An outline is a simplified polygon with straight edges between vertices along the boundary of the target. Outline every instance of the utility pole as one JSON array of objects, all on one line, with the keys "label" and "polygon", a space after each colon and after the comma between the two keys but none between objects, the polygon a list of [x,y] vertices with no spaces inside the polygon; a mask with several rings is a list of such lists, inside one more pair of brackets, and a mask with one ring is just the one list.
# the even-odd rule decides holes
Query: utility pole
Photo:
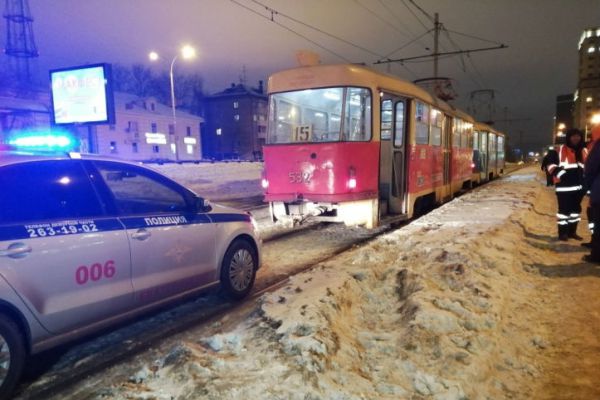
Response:
[{"label": "utility pole", "polygon": [[4,17],[6,21],[6,33],[5,40],[6,46],[4,50],[5,54],[10,57],[14,75],[18,82],[22,84],[31,84],[31,75],[30,60],[39,56],[35,43],[33,32],[33,18],[30,11],[28,0],[6,0],[5,4]]},{"label": "utility pole", "polygon": [[433,76],[436,80],[438,77],[438,68],[439,46],[439,35],[440,27],[439,18],[439,14],[436,12],[434,16],[434,50],[433,54],[434,62],[434,74]]}]

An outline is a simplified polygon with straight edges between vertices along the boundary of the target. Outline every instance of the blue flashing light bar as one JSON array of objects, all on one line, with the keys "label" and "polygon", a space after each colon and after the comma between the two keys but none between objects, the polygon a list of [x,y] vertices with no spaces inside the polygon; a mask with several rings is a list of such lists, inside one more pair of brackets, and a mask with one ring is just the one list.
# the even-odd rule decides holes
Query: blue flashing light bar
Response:
[{"label": "blue flashing light bar", "polygon": [[72,145],[70,138],[63,136],[57,136],[48,135],[44,136],[36,136],[22,137],[11,140],[9,144],[19,147],[25,147],[32,148],[30,147],[41,148],[62,148],[66,149]]},{"label": "blue flashing light bar", "polygon": [[70,134],[63,132],[22,132],[11,136],[8,140],[7,143],[19,150],[30,151],[75,151],[78,147],[78,143]]}]

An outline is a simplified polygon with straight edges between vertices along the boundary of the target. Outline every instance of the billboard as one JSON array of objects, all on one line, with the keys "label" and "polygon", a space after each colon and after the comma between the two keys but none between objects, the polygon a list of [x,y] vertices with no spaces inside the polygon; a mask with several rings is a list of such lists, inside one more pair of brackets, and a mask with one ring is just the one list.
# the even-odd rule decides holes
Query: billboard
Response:
[{"label": "billboard", "polygon": [[57,125],[78,124],[114,124],[115,120],[114,105],[114,99],[112,87],[112,80],[110,64],[102,64],[88,65],[54,70],[50,71],[52,110],[53,123]]}]

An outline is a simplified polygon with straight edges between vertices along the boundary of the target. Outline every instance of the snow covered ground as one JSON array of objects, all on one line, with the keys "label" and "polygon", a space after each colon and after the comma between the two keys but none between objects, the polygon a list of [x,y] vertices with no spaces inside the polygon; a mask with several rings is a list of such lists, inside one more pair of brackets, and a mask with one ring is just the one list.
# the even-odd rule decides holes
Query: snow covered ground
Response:
[{"label": "snow covered ground", "polygon": [[216,163],[150,165],[150,167],[184,184],[202,197],[217,201],[262,196],[263,192],[260,183],[263,164],[255,162],[218,162]]},{"label": "snow covered ground", "polygon": [[136,371],[118,379],[121,366],[80,385],[92,387],[97,398],[134,399],[462,399],[541,398],[543,393],[545,355],[554,342],[551,326],[535,318],[550,318],[551,312],[539,313],[538,308],[549,308],[549,292],[542,291],[551,279],[539,273],[542,265],[552,266],[563,251],[580,258],[583,253],[577,243],[559,244],[554,243],[553,192],[543,186],[534,168],[528,168],[466,194],[404,227],[316,266],[311,271],[293,276],[285,287],[264,295],[241,311],[205,328],[192,331],[133,359],[126,369]]}]

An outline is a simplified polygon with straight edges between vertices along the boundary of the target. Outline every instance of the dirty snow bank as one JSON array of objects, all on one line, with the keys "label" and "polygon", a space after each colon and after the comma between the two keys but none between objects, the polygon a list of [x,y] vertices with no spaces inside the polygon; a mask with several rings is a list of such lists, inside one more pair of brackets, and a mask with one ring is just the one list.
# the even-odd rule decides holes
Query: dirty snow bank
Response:
[{"label": "dirty snow bank", "polygon": [[527,398],[534,388],[530,382],[541,373],[534,361],[535,354],[545,347],[545,341],[526,315],[522,317],[517,311],[534,307],[537,295],[531,282],[535,277],[525,266],[528,255],[523,224],[535,217],[534,204],[542,189],[532,170],[528,169],[514,176],[489,184],[450,203],[398,230],[380,237],[368,245],[347,252],[307,273],[293,276],[286,287],[261,297],[253,316],[239,324],[235,329],[181,343],[162,358],[143,368],[127,382],[116,383],[105,395],[114,398],[143,399],[199,398],[214,399],[395,399],[404,398],[445,400],[470,399]]}]

